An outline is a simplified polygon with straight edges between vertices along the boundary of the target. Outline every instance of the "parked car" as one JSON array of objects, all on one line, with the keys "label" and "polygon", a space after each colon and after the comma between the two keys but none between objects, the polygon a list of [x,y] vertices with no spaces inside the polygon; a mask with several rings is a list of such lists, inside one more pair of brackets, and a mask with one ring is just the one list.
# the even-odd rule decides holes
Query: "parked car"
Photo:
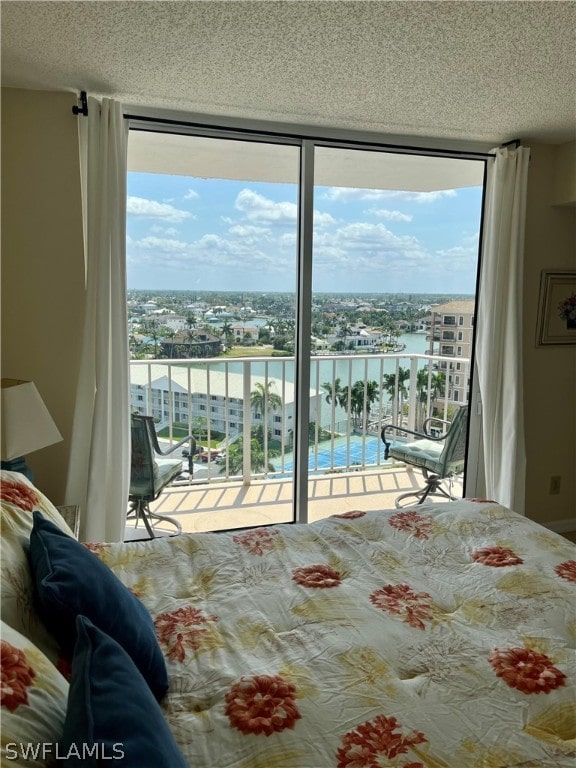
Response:
[{"label": "parked car", "polygon": [[218,449],[206,449],[198,454],[198,458],[200,458],[202,462],[207,462],[210,460],[215,460],[222,452]]}]

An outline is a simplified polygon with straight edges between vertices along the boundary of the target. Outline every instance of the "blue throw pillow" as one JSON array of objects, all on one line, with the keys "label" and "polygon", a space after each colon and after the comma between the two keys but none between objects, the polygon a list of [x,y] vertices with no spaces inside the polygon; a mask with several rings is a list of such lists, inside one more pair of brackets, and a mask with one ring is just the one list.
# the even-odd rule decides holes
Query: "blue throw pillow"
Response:
[{"label": "blue throw pillow", "polygon": [[58,756],[63,765],[90,767],[116,764],[125,768],[188,768],[188,764],[177,745],[160,708],[133,662],[119,644],[81,615],[76,618],[77,637],[72,664],[72,674],[63,736],[58,745]]},{"label": "blue throw pillow", "polygon": [[120,644],[133,660],[158,700],[168,691],[168,679],[165,660],[159,647],[152,618],[144,606],[119,580],[109,567],[87,548],[66,534],[35,510],[33,514],[33,528],[31,533],[29,554],[38,603],[38,611],[45,624],[67,653],[71,656],[76,638],[76,617],[81,614]]}]

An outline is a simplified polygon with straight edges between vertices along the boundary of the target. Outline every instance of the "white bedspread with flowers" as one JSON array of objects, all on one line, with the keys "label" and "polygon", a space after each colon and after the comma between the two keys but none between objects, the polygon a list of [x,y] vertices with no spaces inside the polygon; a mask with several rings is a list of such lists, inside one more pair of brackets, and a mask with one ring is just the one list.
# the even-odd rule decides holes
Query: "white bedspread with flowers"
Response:
[{"label": "white bedspread with flowers", "polygon": [[171,684],[163,709],[179,744],[193,768],[503,768],[508,767],[573,768],[576,754],[575,726],[576,548],[569,541],[492,502],[466,501],[427,505],[403,511],[350,512],[308,525],[282,525],[237,533],[195,534],[149,542],[92,546],[95,551],[142,600],[153,616],[159,641],[167,659]]}]

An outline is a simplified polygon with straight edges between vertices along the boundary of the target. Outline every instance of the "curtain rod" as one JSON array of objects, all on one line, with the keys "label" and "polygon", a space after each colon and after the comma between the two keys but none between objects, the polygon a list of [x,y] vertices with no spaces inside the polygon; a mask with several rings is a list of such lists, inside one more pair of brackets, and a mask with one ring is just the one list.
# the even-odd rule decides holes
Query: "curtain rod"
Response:
[{"label": "curtain rod", "polygon": [[[329,139],[324,136],[316,136],[294,132],[280,132],[269,130],[238,127],[231,128],[218,125],[168,118],[153,117],[128,113],[123,113],[124,119],[155,124],[186,127],[201,130],[228,130],[240,133],[271,137],[283,136],[289,138],[302,140],[307,139],[318,141],[337,141],[334,139]],[[496,156],[491,152],[484,152],[431,148],[419,146],[383,143],[374,141],[353,139],[350,143],[369,146],[376,144],[381,147],[399,152],[414,153],[422,152],[482,159]],[[86,91],[81,91],[80,95],[81,107],[73,106],[72,111],[74,115],[88,116],[88,112]],[[517,149],[521,144],[521,139],[513,139],[500,145],[501,149],[512,145]]]}]

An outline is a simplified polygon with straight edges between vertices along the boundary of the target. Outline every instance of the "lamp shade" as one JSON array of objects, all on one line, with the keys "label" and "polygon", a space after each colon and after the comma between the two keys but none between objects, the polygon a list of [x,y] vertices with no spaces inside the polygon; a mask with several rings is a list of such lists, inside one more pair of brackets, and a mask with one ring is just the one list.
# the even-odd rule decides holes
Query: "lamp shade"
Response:
[{"label": "lamp shade", "polygon": [[22,456],[60,441],[63,439],[48,411],[33,382],[10,379],[1,379],[1,404],[2,408],[1,431],[1,460],[6,461]]}]

